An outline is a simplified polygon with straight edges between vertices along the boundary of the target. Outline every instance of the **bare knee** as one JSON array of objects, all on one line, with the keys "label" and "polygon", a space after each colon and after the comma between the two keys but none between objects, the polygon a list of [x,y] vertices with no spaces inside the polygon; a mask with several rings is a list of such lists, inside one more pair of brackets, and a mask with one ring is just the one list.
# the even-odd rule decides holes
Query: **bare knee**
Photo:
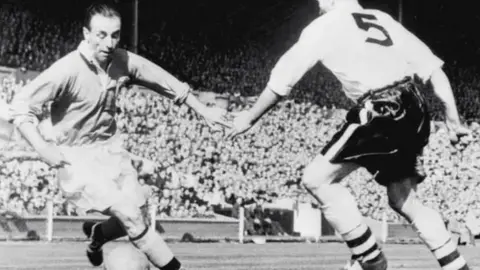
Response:
[{"label": "bare knee", "polygon": [[325,185],[338,182],[355,169],[358,167],[352,164],[342,163],[344,164],[333,164],[326,158],[322,155],[319,155],[306,167],[303,173],[302,178],[302,185],[309,190],[316,190]]},{"label": "bare knee", "polygon": [[144,211],[140,208],[132,204],[126,203],[122,203],[115,205],[110,208],[110,213],[114,216],[118,218],[124,227],[129,237],[135,237],[139,235],[147,228],[148,224],[148,219],[145,215]]},{"label": "bare knee", "polygon": [[302,177],[302,185],[309,189],[318,189],[321,185],[330,183],[332,179],[331,180],[329,176],[326,172],[329,164],[325,157],[319,156],[305,168]]},{"label": "bare knee", "polygon": [[406,201],[407,201],[407,197],[400,196],[390,197],[389,195],[388,200],[389,206],[398,213],[403,213],[402,209],[403,209],[404,206]]},{"label": "bare knee", "polygon": [[387,186],[387,190],[389,206],[398,213],[406,218],[410,220],[416,207],[418,206],[419,202],[416,196],[415,187],[416,189],[416,183],[411,181],[413,179],[405,179],[403,182],[393,183]]}]

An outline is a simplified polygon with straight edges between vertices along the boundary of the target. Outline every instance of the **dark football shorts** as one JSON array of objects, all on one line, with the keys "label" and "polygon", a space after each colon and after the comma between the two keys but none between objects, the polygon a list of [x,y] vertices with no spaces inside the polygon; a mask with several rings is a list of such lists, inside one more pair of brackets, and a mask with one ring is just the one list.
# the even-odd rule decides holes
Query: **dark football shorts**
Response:
[{"label": "dark football shorts", "polygon": [[407,78],[402,81],[381,89],[370,91],[359,99],[357,105],[350,110],[346,117],[346,122],[340,130],[335,134],[330,142],[322,149],[322,154],[333,163],[340,163],[349,162],[357,164],[365,168],[374,175],[377,182],[382,185],[386,185],[390,182],[415,177],[419,183],[424,180],[425,175],[419,159],[425,146],[427,145],[430,133],[430,118],[424,98],[420,91],[427,86],[417,78]]}]

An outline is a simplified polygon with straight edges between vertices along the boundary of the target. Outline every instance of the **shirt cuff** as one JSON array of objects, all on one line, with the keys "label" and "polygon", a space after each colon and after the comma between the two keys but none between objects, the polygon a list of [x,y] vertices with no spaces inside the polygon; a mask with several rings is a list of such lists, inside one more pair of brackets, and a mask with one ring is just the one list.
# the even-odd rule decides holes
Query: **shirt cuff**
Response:
[{"label": "shirt cuff", "polygon": [[22,124],[27,123],[31,123],[37,126],[39,125],[39,121],[38,118],[32,115],[20,115],[12,118],[12,119],[10,122],[14,124],[16,127],[20,127]]},{"label": "shirt cuff", "polygon": [[174,101],[174,104],[180,106],[185,102],[187,98],[190,93],[191,89],[188,85],[185,86],[188,86],[184,88],[181,92],[177,93],[177,94],[173,101]]},{"label": "shirt cuff", "polygon": [[276,85],[272,83],[269,82],[267,85],[267,89],[268,88],[272,91],[280,96],[284,97],[285,96],[289,95],[292,89],[293,88],[287,85],[285,85],[279,86],[281,85]]}]

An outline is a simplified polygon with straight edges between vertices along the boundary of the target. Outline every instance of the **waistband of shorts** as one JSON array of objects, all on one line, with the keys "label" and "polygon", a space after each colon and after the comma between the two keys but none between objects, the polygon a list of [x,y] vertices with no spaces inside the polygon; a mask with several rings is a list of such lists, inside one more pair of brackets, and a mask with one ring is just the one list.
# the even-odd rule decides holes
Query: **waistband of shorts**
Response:
[{"label": "waistband of shorts", "polygon": [[415,83],[420,78],[415,75],[416,76],[408,76],[402,79],[384,87],[376,89],[373,89],[368,91],[359,98],[357,99],[357,103],[361,103],[362,102],[366,99],[372,96],[372,95],[380,93],[396,87],[400,85],[405,84],[409,82]]},{"label": "waistband of shorts", "polygon": [[110,146],[117,143],[121,144],[123,140],[122,139],[119,133],[117,133],[112,136],[92,136],[89,141],[83,142],[78,142],[68,145],[61,145],[62,147],[75,148],[96,148],[106,146]]}]

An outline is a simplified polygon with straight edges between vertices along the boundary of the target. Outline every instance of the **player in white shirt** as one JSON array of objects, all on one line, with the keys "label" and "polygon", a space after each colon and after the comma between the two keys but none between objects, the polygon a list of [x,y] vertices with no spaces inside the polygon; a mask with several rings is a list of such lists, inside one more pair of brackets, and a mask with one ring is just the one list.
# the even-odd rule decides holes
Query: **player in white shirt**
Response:
[{"label": "player in white shirt", "polygon": [[387,188],[390,206],[414,225],[420,237],[432,252],[443,269],[462,270],[469,269],[447,230],[439,213],[423,205],[416,195],[416,187],[425,177],[418,160],[430,135],[430,119],[422,92],[429,84],[446,106],[446,122],[452,142],[469,133],[468,129],[462,128],[449,81],[442,69],[443,62],[431,52],[427,46],[387,14],[377,10],[363,9],[356,0],[319,0],[319,7],[323,14],[304,29],[297,43],[282,56],[272,71],[266,88],[251,109],[237,114],[233,122],[233,127],[228,137],[233,137],[248,130],[271,108],[283,97],[289,94],[293,87],[310,68],[320,62],[332,72],[342,83],[345,94],[357,104],[347,114],[345,125],[315,159],[306,167],[302,179],[302,184],[322,206],[322,210],[330,224],[342,235],[352,253],[352,258],[346,269],[363,269],[382,270],[387,269],[387,261],[368,226],[364,223],[353,196],[339,182],[357,168],[364,167],[373,174],[377,182]]}]

